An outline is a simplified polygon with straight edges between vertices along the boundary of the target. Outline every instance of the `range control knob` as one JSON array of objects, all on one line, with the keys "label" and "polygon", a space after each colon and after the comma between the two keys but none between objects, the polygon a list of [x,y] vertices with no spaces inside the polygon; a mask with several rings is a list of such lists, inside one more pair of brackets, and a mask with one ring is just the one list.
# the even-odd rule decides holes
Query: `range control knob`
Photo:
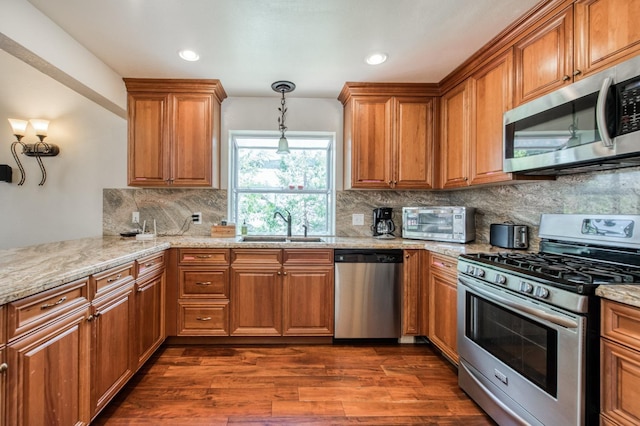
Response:
[{"label": "range control knob", "polygon": [[484,270],[480,268],[476,268],[475,275],[479,277],[483,277],[485,276],[485,272]]},{"label": "range control knob", "polygon": [[475,268],[473,266],[469,265],[467,265],[467,268],[466,273],[472,275],[474,275]]},{"label": "range control knob", "polygon": [[524,293],[531,294],[533,291],[533,286],[529,283],[522,281],[520,283],[520,291]]},{"label": "range control knob", "polygon": [[539,298],[545,299],[549,297],[549,293],[550,294],[548,289],[543,287],[536,287],[535,292],[535,296]]},{"label": "range control knob", "polygon": [[506,284],[506,278],[505,276],[500,274],[496,274],[495,278],[495,282],[499,284]]}]

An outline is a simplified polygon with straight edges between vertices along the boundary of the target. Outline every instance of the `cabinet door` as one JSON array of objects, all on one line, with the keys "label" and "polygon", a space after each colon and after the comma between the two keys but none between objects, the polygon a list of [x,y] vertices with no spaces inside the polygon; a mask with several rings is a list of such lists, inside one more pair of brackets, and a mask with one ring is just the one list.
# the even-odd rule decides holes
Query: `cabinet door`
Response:
[{"label": "cabinet door", "polygon": [[470,170],[470,185],[480,184],[511,180],[511,174],[503,173],[503,113],[512,108],[513,89],[513,79],[512,52],[510,49],[507,53],[490,62],[473,76],[475,93],[474,100],[474,105],[471,109],[472,117],[472,123]]},{"label": "cabinet door", "polygon": [[91,369],[91,400],[92,416],[96,415],[124,385],[133,374],[136,365],[133,365],[133,330],[135,312],[133,296],[133,282],[93,302]]},{"label": "cabinet door", "polygon": [[[351,161],[350,165],[351,183],[351,188],[372,188],[383,189],[392,187],[392,164],[393,160],[391,127],[392,97],[365,97],[363,98],[355,98],[352,102],[352,106]],[[345,149],[349,149],[347,142]]]},{"label": "cabinet door", "polygon": [[429,275],[429,338],[433,344],[437,346],[446,356],[457,364],[458,363],[457,346],[457,309],[456,304],[457,294],[456,281],[455,277],[444,274],[432,268]]},{"label": "cabinet door", "polygon": [[601,387],[601,411],[602,415],[620,425],[640,425],[640,353],[612,342],[607,339],[601,339],[601,376],[602,380]]},{"label": "cabinet door", "polygon": [[395,103],[395,140],[393,146],[394,152],[393,156],[396,160],[395,168],[393,172],[394,179],[393,186],[397,189],[433,189],[433,172],[432,165],[434,161],[433,155],[434,121],[434,99],[398,97]]},{"label": "cabinet door", "polygon": [[7,406],[8,415],[7,424],[28,426],[39,425],[87,425],[90,420],[89,394],[90,390],[89,374],[90,360],[90,327],[87,321],[89,310],[88,303],[86,308],[75,312],[32,333],[9,344],[7,350],[9,388]]},{"label": "cabinet door", "polygon": [[136,312],[135,319],[136,339],[135,344],[137,367],[138,368],[149,358],[162,343],[165,337],[164,318],[164,297],[165,277],[164,273],[150,278],[136,284]]},{"label": "cabinet door", "polygon": [[213,104],[213,95],[205,94],[177,94],[172,96],[171,156],[172,160],[171,170],[172,184],[178,186],[212,186],[212,158],[213,130],[212,126]]},{"label": "cabinet door", "polygon": [[583,77],[619,62],[637,55],[640,49],[640,0],[578,0],[575,4],[575,33],[576,69],[581,71],[577,78]]},{"label": "cabinet door", "polygon": [[167,122],[168,96],[164,94],[144,93],[129,93],[128,98],[128,184],[132,186],[166,186],[170,177],[169,162],[170,154],[168,129]]},{"label": "cabinet door", "polygon": [[6,362],[6,345],[1,345],[0,348],[0,426],[6,425],[6,416],[7,412],[6,408],[7,396],[7,385],[8,365]]},{"label": "cabinet door", "polygon": [[468,157],[470,133],[470,109],[472,81],[468,79],[445,94],[441,97],[442,113],[440,155],[440,188],[454,188],[468,186],[468,180],[469,161]]},{"label": "cabinet door", "polygon": [[421,308],[420,303],[422,253],[424,250],[410,249],[412,250],[404,250],[403,275],[403,298],[402,321],[402,335],[418,335],[420,331],[420,312]]},{"label": "cabinet door", "polygon": [[515,105],[517,106],[557,89],[564,85],[572,82],[573,66],[573,7],[570,6],[549,20],[517,43],[514,47],[515,89]]},{"label": "cabinet door", "polygon": [[296,267],[283,267],[283,323],[284,335],[332,336],[334,329],[334,266],[296,266]]},{"label": "cabinet door", "polygon": [[231,266],[230,332],[231,336],[278,336],[282,334],[282,290],[281,269],[280,265],[256,265],[255,267],[241,266]]}]

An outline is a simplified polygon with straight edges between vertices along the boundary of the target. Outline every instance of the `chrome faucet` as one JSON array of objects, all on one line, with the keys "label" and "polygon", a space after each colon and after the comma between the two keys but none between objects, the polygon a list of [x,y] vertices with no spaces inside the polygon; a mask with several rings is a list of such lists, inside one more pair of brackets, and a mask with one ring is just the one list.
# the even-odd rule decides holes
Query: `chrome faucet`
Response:
[{"label": "chrome faucet", "polygon": [[291,237],[292,236],[292,232],[291,228],[292,224],[292,220],[291,215],[289,211],[285,209],[282,209],[287,213],[287,217],[285,218],[281,212],[277,211],[275,212],[273,217],[276,218],[278,215],[287,224],[287,237]]}]

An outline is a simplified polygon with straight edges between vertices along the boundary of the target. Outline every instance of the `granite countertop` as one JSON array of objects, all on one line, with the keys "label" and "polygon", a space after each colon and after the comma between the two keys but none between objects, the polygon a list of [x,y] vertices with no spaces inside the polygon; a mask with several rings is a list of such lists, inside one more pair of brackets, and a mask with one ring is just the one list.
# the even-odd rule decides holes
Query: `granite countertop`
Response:
[{"label": "granite countertop", "polygon": [[306,242],[288,242],[284,243],[266,242],[241,242],[240,237],[228,238],[194,237],[183,236],[163,237],[148,241],[138,241],[132,238],[115,237],[96,237],[42,244],[19,248],[0,250],[0,305],[41,292],[113,267],[172,247],[183,248],[367,248],[425,249],[454,257],[464,253],[497,251],[487,244],[463,244],[428,242],[416,240],[394,239],[323,237],[323,242],[316,243]]},{"label": "granite countertop", "polygon": [[[369,237],[322,237],[323,242],[242,242],[240,237],[222,238],[182,236],[162,237],[148,241],[138,241],[132,238],[113,237],[88,238],[36,245],[20,248],[0,250],[0,305],[41,292],[139,258],[171,248],[364,248],[395,249],[422,249],[454,257],[464,254],[506,251],[486,244],[472,243],[463,244],[401,239],[377,239]],[[626,285],[599,286],[595,294],[601,297],[640,307],[640,286]]]}]

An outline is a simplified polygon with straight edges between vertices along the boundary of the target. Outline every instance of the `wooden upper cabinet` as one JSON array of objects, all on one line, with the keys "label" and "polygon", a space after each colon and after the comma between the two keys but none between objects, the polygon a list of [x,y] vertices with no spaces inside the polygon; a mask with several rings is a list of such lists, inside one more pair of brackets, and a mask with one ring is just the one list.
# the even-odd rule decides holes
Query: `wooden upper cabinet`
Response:
[{"label": "wooden upper cabinet", "polygon": [[471,109],[470,178],[470,184],[474,185],[512,180],[512,174],[503,172],[503,113],[512,108],[513,102],[513,76],[512,51],[508,50],[507,52],[480,69],[473,75],[475,94],[473,98],[475,103]]},{"label": "wooden upper cabinet", "polygon": [[440,152],[440,188],[455,188],[469,186],[469,153],[470,131],[470,108],[473,83],[472,79],[468,79],[443,95],[441,99],[441,127]]},{"label": "wooden upper cabinet", "polygon": [[435,98],[439,94],[435,84],[346,83],[338,99],[344,104],[344,133],[345,189],[433,189],[433,157],[435,117]]},{"label": "wooden upper cabinet", "polygon": [[545,22],[514,45],[515,81],[515,105],[519,105],[541,96],[572,82],[573,66],[573,7],[569,6]]},{"label": "wooden upper cabinet", "polygon": [[434,122],[435,102],[433,98],[425,99],[426,98],[396,97],[395,102],[396,121],[395,132],[394,156],[395,160],[394,165],[394,187],[398,189],[421,189],[433,187],[433,171],[434,127],[436,123]]},{"label": "wooden upper cabinet", "polygon": [[351,165],[351,185],[355,188],[372,188],[391,187],[392,173],[391,160],[392,154],[391,131],[392,97],[372,97],[361,99],[354,99],[352,106],[353,114],[351,149],[352,160]]},{"label": "wooden upper cabinet", "polygon": [[640,51],[640,0],[576,0],[543,22],[517,42],[514,47],[515,57],[515,105],[519,105],[608,67],[637,55]]},{"label": "wooden upper cabinet", "polygon": [[575,28],[575,57],[576,69],[581,71],[580,77],[585,76],[621,61],[631,58],[640,52],[640,0],[577,0],[574,6]]},{"label": "wooden upper cabinet", "polygon": [[131,186],[155,187],[162,186],[201,187],[219,187],[220,104],[227,96],[218,80],[184,80],[124,79],[128,92],[128,181]]}]

